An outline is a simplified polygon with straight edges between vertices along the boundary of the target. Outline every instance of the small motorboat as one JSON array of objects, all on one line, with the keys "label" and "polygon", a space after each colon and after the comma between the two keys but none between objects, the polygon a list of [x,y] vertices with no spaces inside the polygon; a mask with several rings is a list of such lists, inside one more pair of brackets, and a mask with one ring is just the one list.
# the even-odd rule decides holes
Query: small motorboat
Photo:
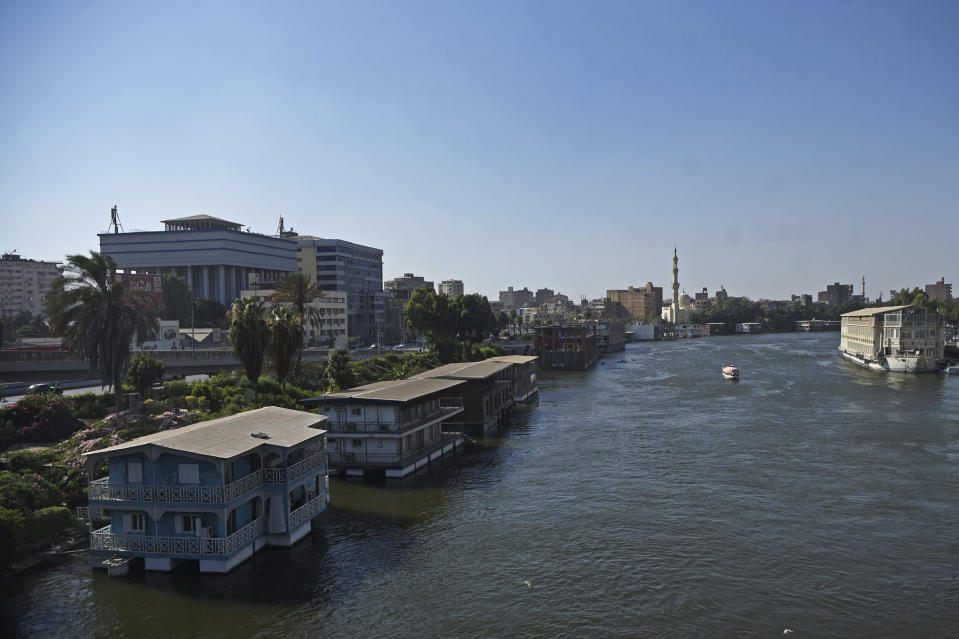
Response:
[{"label": "small motorboat", "polygon": [[959,365],[952,365],[943,369],[942,372],[946,374],[959,374]]},{"label": "small motorboat", "polygon": [[722,374],[725,379],[731,379],[738,380],[740,377],[740,371],[734,364],[730,363],[723,367]]}]

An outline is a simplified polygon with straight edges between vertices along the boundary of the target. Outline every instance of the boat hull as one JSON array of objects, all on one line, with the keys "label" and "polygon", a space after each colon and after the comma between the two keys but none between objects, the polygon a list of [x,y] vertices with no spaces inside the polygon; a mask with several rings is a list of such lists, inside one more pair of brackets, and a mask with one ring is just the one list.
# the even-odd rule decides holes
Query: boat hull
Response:
[{"label": "boat hull", "polygon": [[935,372],[941,369],[936,360],[923,356],[890,356],[877,360],[868,359],[839,349],[840,355],[844,358],[863,367],[879,371],[918,373]]}]

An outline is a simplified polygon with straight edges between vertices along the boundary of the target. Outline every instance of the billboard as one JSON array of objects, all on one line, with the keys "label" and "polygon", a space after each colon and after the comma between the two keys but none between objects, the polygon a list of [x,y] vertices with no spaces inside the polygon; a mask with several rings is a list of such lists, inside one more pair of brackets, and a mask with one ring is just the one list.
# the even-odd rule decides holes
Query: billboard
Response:
[{"label": "billboard", "polygon": [[162,292],[162,276],[159,274],[129,274],[125,273],[121,275],[123,281],[127,282],[130,291],[141,291],[151,295],[159,307],[163,301]]}]

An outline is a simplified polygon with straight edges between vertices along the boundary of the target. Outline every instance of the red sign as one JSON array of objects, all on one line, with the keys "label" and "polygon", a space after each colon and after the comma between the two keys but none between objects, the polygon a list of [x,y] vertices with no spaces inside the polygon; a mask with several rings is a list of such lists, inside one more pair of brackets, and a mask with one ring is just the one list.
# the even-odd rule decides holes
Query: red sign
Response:
[{"label": "red sign", "polygon": [[122,276],[122,280],[126,282],[130,291],[140,291],[151,295],[158,305],[162,305],[163,300],[162,295],[162,276],[158,274],[124,274]]}]

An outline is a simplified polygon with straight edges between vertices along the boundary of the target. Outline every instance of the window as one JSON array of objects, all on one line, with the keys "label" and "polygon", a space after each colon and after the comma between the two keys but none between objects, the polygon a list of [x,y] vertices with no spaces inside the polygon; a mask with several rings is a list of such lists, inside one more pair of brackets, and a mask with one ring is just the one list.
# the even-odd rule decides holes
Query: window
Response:
[{"label": "window", "polygon": [[201,527],[200,517],[192,515],[180,515],[175,518],[175,531],[178,533],[196,533]]},{"label": "window", "polygon": [[359,408],[352,408],[350,413],[354,416],[360,416],[361,414],[361,409]]},{"label": "window", "polygon": [[123,516],[124,530],[131,533],[143,533],[145,530],[145,517],[143,513],[131,513]]},{"label": "window", "polygon": [[363,445],[363,441],[359,439],[354,439],[353,442],[353,446],[356,447],[362,447]]},{"label": "window", "polygon": [[127,462],[127,479],[128,483],[142,483],[143,480],[142,475],[142,463],[138,462]]},{"label": "window", "polygon": [[377,448],[382,448],[383,446],[383,441],[382,439],[378,439],[377,442]]},{"label": "window", "polygon": [[199,484],[199,471],[198,464],[179,464],[178,466],[179,484]]}]

